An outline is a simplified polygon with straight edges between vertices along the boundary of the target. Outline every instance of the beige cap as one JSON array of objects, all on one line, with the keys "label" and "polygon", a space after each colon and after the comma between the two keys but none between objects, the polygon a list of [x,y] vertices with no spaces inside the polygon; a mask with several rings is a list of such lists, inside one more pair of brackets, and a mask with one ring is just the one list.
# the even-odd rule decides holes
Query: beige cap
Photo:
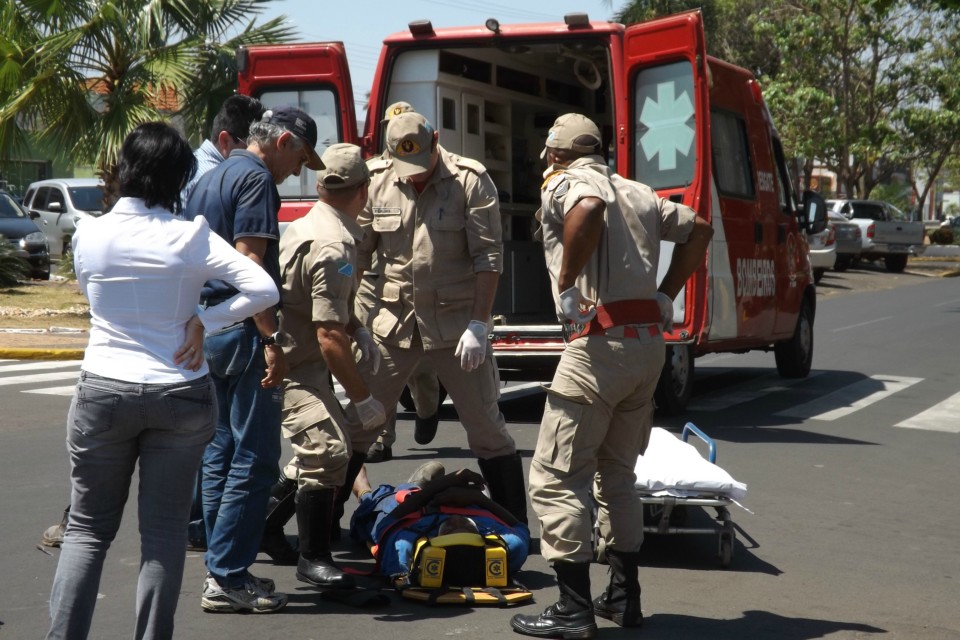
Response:
[{"label": "beige cap", "polygon": [[550,129],[545,143],[545,147],[541,154],[541,158],[546,157],[546,148],[561,149],[567,149],[583,153],[593,152],[601,142],[600,132],[596,124],[585,116],[575,113],[568,113],[558,117]]},{"label": "beige cap", "polygon": [[398,176],[405,177],[425,172],[431,167],[431,153],[434,137],[434,130],[431,124],[420,114],[413,112],[407,112],[394,116],[389,120],[386,131],[386,144],[388,153],[393,160],[393,168]]},{"label": "beige cap", "polygon": [[329,190],[344,189],[355,186],[368,180],[370,175],[369,170],[362,156],[360,147],[346,143],[339,143],[329,146],[321,157],[325,168],[317,172],[317,184]]},{"label": "beige cap", "polygon": [[389,105],[385,111],[382,123],[389,121],[393,117],[404,113],[415,112],[415,110],[410,103],[403,101],[399,101]]}]

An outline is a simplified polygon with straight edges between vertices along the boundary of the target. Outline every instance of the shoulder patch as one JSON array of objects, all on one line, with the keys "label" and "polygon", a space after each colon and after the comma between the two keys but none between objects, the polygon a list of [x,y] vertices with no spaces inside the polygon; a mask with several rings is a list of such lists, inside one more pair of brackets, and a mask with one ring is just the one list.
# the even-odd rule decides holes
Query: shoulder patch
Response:
[{"label": "shoulder patch", "polygon": [[541,189],[547,192],[553,192],[555,196],[561,196],[565,194],[569,188],[569,184],[566,179],[568,174],[563,170],[558,170],[546,176],[542,184]]},{"label": "shoulder patch", "polygon": [[337,267],[338,273],[344,276],[352,276],[354,271],[351,263],[340,258],[337,262]]},{"label": "shoulder patch", "polygon": [[458,167],[465,168],[478,174],[482,174],[486,172],[485,166],[480,162],[473,159],[460,156],[455,156],[455,162]]}]

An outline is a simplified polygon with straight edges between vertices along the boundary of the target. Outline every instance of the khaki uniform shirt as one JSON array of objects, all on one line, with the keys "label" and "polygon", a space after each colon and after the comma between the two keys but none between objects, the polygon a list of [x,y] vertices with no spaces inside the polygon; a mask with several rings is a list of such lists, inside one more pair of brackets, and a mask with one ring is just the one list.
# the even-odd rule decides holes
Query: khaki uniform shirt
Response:
[{"label": "khaki uniform shirt", "polygon": [[379,159],[369,162],[372,174],[367,207],[358,219],[365,232],[359,253],[360,267],[371,269],[372,255],[376,253],[378,277],[376,287],[377,307],[366,324],[384,343],[409,349],[418,331],[424,350],[454,347],[472,319],[489,320],[472,317],[477,271],[502,272],[502,232],[496,188],[481,163],[449,153],[441,147],[438,166],[420,194],[410,182],[398,177],[392,168],[392,159]]},{"label": "khaki uniform shirt", "polygon": [[656,296],[660,241],[666,240],[681,244],[686,242],[694,226],[696,213],[690,208],[659,197],[650,187],[612,173],[600,156],[587,156],[578,159],[565,168],[557,165],[547,169],[542,194],[541,220],[546,261],[553,285],[553,293],[559,317],[563,317],[560,309],[557,285],[563,256],[563,225],[566,214],[584,197],[597,197],[605,202],[604,227],[599,243],[575,283],[584,296],[600,305],[623,300],[652,299]]},{"label": "khaki uniform shirt", "polygon": [[[282,280],[281,294],[284,305],[280,315],[280,329],[292,336],[294,344],[283,348],[291,371],[288,377],[297,381],[297,370],[310,371],[310,380],[301,381],[316,385],[318,374],[324,380],[327,367],[320,350],[314,322],[332,322],[346,326],[351,318],[356,285],[357,244],[363,233],[356,221],[323,202],[317,202],[306,216],[292,222],[285,231],[280,242],[280,260]],[[316,366],[304,367],[305,363]]]}]

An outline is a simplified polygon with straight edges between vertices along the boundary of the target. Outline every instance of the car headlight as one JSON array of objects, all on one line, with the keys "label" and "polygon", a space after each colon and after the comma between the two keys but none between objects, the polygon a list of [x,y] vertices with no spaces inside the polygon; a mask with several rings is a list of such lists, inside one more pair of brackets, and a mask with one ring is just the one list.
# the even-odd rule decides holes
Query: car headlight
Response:
[{"label": "car headlight", "polygon": [[47,246],[47,242],[44,233],[37,231],[39,232],[32,232],[21,238],[20,243],[21,248],[26,249],[29,244],[33,246],[40,245]]}]

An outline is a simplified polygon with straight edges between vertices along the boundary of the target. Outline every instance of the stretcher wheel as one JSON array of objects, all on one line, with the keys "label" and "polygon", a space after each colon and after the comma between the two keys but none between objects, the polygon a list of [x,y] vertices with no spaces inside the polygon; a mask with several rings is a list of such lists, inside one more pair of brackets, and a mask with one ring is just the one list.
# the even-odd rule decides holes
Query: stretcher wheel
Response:
[{"label": "stretcher wheel", "polygon": [[726,522],[723,528],[719,535],[719,549],[720,563],[722,568],[728,568],[731,563],[734,551],[735,534],[731,522]]}]

